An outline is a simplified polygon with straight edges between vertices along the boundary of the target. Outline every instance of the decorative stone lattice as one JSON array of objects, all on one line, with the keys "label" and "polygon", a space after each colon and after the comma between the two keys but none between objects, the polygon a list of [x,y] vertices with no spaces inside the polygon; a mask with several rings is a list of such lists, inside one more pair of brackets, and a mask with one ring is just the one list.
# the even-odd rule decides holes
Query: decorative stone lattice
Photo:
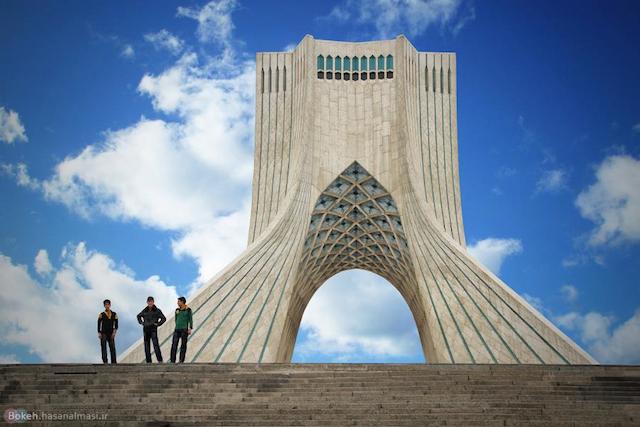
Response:
[{"label": "decorative stone lattice", "polygon": [[306,281],[322,281],[341,271],[358,268],[372,271],[390,280],[394,278],[408,278],[412,269],[407,250],[408,246],[396,203],[386,189],[359,164],[354,162],[328,186],[318,199],[312,214],[304,247],[302,271],[306,273]]}]

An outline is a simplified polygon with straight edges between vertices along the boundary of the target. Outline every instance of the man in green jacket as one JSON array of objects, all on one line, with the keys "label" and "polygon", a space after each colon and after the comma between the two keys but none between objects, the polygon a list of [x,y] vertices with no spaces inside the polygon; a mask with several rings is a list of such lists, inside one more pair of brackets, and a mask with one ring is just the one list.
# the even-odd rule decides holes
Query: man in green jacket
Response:
[{"label": "man in green jacket", "polygon": [[181,339],[180,354],[180,363],[184,363],[187,349],[187,339],[189,334],[191,334],[193,327],[193,323],[192,310],[186,304],[186,298],[181,296],[177,301],[178,307],[175,311],[175,328],[173,336],[171,352],[171,363],[175,363],[178,343]]}]

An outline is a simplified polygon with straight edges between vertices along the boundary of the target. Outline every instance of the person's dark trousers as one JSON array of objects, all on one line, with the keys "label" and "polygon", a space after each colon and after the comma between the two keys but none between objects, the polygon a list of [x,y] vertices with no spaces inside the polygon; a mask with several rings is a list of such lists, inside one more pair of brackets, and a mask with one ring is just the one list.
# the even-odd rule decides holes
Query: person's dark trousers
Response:
[{"label": "person's dark trousers", "polygon": [[161,351],[158,340],[157,334],[157,330],[155,327],[154,329],[144,330],[144,345],[146,361],[147,363],[151,363],[150,341],[153,341],[154,350],[158,362],[163,362]]},{"label": "person's dark trousers", "polygon": [[181,340],[180,353],[180,363],[184,363],[186,354],[187,347],[188,331],[187,329],[175,329],[173,336],[171,352],[171,363],[175,363],[178,343],[179,340]]},{"label": "person's dark trousers", "polygon": [[116,363],[116,355],[115,342],[114,337],[103,333],[100,340],[101,344],[101,348],[102,356],[103,363],[108,363],[107,355],[107,351],[106,347],[109,346],[111,363]]}]

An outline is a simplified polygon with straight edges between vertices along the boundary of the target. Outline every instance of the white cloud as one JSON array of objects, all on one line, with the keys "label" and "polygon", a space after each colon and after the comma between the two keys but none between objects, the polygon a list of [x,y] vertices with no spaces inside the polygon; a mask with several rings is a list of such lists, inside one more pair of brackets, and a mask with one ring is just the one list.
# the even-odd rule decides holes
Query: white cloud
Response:
[{"label": "white cloud", "polygon": [[592,342],[597,340],[601,340],[606,338],[608,334],[608,330],[614,319],[610,316],[605,316],[597,312],[590,312],[585,315],[582,315],[576,312],[570,312],[557,318],[556,320],[559,325],[571,330],[579,330],[581,334],[581,339],[586,342]]},{"label": "white cloud", "polygon": [[640,363],[640,309],[634,315],[601,339],[594,342],[590,348],[595,357],[601,361],[613,363],[631,363],[636,364]]},{"label": "white cloud", "polygon": [[522,252],[523,248],[521,241],[517,239],[488,238],[476,242],[466,247],[471,255],[495,274],[498,275],[502,265],[507,256],[520,253]]},{"label": "white cloud", "polygon": [[134,57],[135,55],[135,51],[132,45],[130,44],[125,44],[122,48],[121,52],[121,56],[122,56],[129,59]]},{"label": "white cloud", "polygon": [[466,24],[475,18],[475,9],[471,6],[464,15],[459,13],[462,0],[346,0],[345,2],[334,7],[328,15],[322,18],[323,21],[338,23],[354,23],[372,26],[380,38],[389,38],[404,33],[410,37],[418,36],[432,26],[449,27],[453,34],[457,34]]},{"label": "white cloud", "polygon": [[578,297],[579,293],[578,289],[575,286],[568,284],[567,285],[563,285],[560,289],[561,292],[564,298],[570,303],[575,302]]},{"label": "white cloud", "polygon": [[296,345],[296,355],[303,359],[307,355],[325,354],[331,357],[335,361],[347,361],[368,356],[372,357],[391,356],[418,356],[422,354],[421,346],[414,319],[405,301],[393,286],[380,277],[366,271],[356,270],[341,273],[328,280],[314,295],[304,313],[301,323],[301,334],[306,334],[306,339]]},{"label": "white cloud", "polygon": [[516,175],[519,172],[516,168],[504,165],[503,165],[495,173],[498,178],[509,178]]},{"label": "white cloud", "polygon": [[199,279],[196,286],[213,277],[218,271],[224,267],[246,247],[247,236],[250,217],[250,199],[245,199],[240,208],[227,214],[218,216],[206,223],[194,225],[177,240],[172,241],[172,249],[175,256],[179,258],[187,256],[195,259],[199,266]]},{"label": "white cloud", "polygon": [[[575,311],[556,316],[548,309],[544,307],[542,299],[525,294],[522,296],[533,306],[540,311],[544,312],[556,324],[564,330],[576,332],[588,353],[601,363],[632,364],[640,364],[640,308],[628,319],[612,329],[616,319],[612,316],[593,311],[584,314]],[[565,285],[561,289],[568,301],[575,301],[578,296],[578,291],[573,285]]]},{"label": "white cloud", "polygon": [[541,298],[530,295],[530,294],[525,293],[521,295],[530,305],[539,311],[543,311],[544,309],[543,303]]},{"label": "white cloud", "polygon": [[178,37],[174,35],[165,29],[163,29],[158,32],[154,33],[149,33],[144,35],[145,40],[151,43],[157,50],[164,49],[168,50],[171,54],[178,55],[184,48],[184,42]]},{"label": "white cloud", "polygon": [[0,107],[0,141],[10,144],[17,140],[21,142],[27,142],[28,140],[26,135],[25,128],[19,117],[19,113],[1,106]]},{"label": "white cloud", "polygon": [[119,50],[120,56],[129,59],[133,58],[135,55],[135,50],[133,46],[129,43],[128,43],[119,36],[118,35],[101,33],[94,28],[90,25],[87,26],[90,35],[98,41],[102,43],[106,43],[113,46]]},{"label": "white cloud", "polygon": [[291,52],[296,48],[298,43],[294,42],[287,44],[282,50],[286,52]]},{"label": "white cloud", "polygon": [[562,266],[566,268],[570,268],[578,266],[587,264],[589,262],[593,262],[597,265],[601,266],[605,266],[606,262],[603,255],[586,250],[584,250],[589,248],[584,248],[578,253],[572,254],[566,257],[562,261]]},{"label": "white cloud", "polygon": [[581,254],[573,254],[563,258],[562,262],[562,266],[566,268],[570,268],[583,264],[589,259],[587,255]]},{"label": "white cloud", "polygon": [[606,316],[597,312],[590,312],[584,315],[576,312],[571,312],[555,318],[556,323],[568,330],[577,331],[591,354],[602,363],[613,363],[636,364],[640,363],[640,308],[630,318],[611,330],[614,320],[613,316]]},{"label": "white cloud", "polygon": [[238,61],[230,54],[233,25],[230,14],[236,7],[235,1],[208,2],[202,9],[179,8],[178,14],[192,17],[198,21],[198,33],[204,40],[221,42],[222,58],[233,63],[233,67],[228,67],[229,63],[205,56],[204,61],[194,52],[185,53],[171,66],[159,74],[145,74],[138,85],[139,93],[149,98],[155,110],[165,117],[161,119],[142,118],[127,128],[105,131],[102,142],[86,146],[80,153],[69,156],[55,166],[53,175],[49,179],[40,180],[30,176],[25,164],[1,165],[0,172],[14,177],[18,185],[42,192],[46,199],[62,203],[79,215],[87,219],[100,215],[119,221],[136,221],[143,225],[172,233],[172,250],[176,258],[187,256],[194,258],[200,267],[197,285],[209,279],[245,248],[249,220],[253,158],[253,127],[255,84],[255,63]]},{"label": "white cloud", "polygon": [[20,186],[33,190],[37,190],[41,188],[41,184],[38,180],[33,178],[29,175],[27,166],[23,163],[19,163],[15,165],[11,164],[0,164],[0,172],[5,175],[9,176],[15,179],[16,183]]},{"label": "white cloud", "polygon": [[536,184],[536,192],[541,193],[541,192],[556,193],[567,188],[567,172],[562,169],[552,169],[543,171],[542,175]]},{"label": "white cloud", "polygon": [[451,30],[454,35],[456,35],[470,22],[474,21],[476,17],[475,7],[471,4],[467,9],[466,14],[460,16],[453,26]]},{"label": "white cloud", "polygon": [[596,182],[580,193],[575,202],[582,216],[594,222],[597,226],[590,234],[589,243],[595,246],[609,243],[636,242],[640,239],[640,179],[640,160],[628,155],[619,154],[607,157],[596,169]]},{"label": "white cloud", "polygon": [[13,354],[2,354],[4,355],[0,355],[0,364],[16,364],[20,363],[19,359],[18,359],[17,355]]},{"label": "white cloud", "polygon": [[39,275],[44,276],[48,275],[53,269],[53,267],[49,259],[48,253],[45,249],[40,249],[37,254],[34,261],[34,267],[36,271]]},{"label": "white cloud", "polygon": [[349,10],[349,3],[353,2],[347,2],[346,4],[336,5],[327,16],[322,18],[332,22],[333,20],[337,21],[344,22],[348,21],[351,17],[351,13]]},{"label": "white cloud", "polygon": [[106,298],[111,299],[113,306],[119,317],[119,332],[116,345],[120,352],[139,338],[141,332],[134,316],[143,308],[148,295],[154,295],[158,306],[166,312],[174,307],[177,296],[175,288],[166,284],[155,275],[143,280],[137,279],[127,266],[119,266],[105,254],[87,249],[83,242],[76,245],[69,244],[62,252],[60,268],[53,269],[47,279],[36,279],[30,275],[26,266],[16,264],[7,256],[0,254],[0,281],[3,285],[3,291],[0,295],[0,304],[3,308],[0,317],[0,327],[3,332],[1,340],[2,345],[24,346],[45,362],[95,362],[99,360],[99,344],[96,330],[97,314],[103,310],[102,301]]},{"label": "white cloud", "polygon": [[149,97],[157,112],[175,117],[175,121],[142,119],[127,128],[106,132],[101,143],[87,146],[77,155],[68,157],[56,165],[53,176],[41,181],[29,176],[26,165],[2,165],[3,172],[14,176],[20,186],[42,191],[47,199],[62,203],[85,219],[100,214],[119,221],[135,220],[144,225],[176,233],[171,246],[176,257],[191,256],[199,263],[199,283],[207,280],[245,248],[250,208],[250,190],[253,161],[252,152],[255,72],[253,63],[239,63],[237,74],[222,76],[208,64],[200,64],[196,54],[188,53],[159,75],[146,75],[140,80],[139,92]]},{"label": "white cloud", "polygon": [[225,47],[229,45],[234,27],[235,27],[230,14],[237,8],[238,4],[236,0],[215,0],[209,2],[201,8],[178,7],[177,11],[177,15],[193,19],[198,22],[197,34],[201,42],[212,42],[217,43]]},{"label": "white cloud", "polygon": [[632,130],[636,133],[640,133],[640,122],[632,126]]},{"label": "white cloud", "polygon": [[541,164],[542,163],[543,165],[548,164],[555,164],[557,160],[557,157],[553,150],[549,148],[541,148],[542,160]]}]

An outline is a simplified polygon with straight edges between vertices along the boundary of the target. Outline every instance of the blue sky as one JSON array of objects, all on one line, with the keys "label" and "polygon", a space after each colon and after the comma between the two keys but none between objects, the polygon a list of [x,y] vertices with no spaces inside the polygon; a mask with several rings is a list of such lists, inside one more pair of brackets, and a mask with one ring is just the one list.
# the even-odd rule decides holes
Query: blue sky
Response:
[{"label": "blue sky", "polygon": [[[99,349],[94,330],[102,299],[109,296],[124,320],[117,347],[122,351],[139,336],[133,318],[151,292],[164,307],[173,307],[176,295],[188,295],[243,250],[246,244],[253,158],[254,52],[290,49],[307,33],[318,38],[353,41],[391,38],[403,32],[420,51],[453,51],[457,53],[459,151],[465,230],[470,251],[597,359],[607,363],[640,363],[640,103],[639,3],[632,1],[566,1],[562,2],[346,0],[331,2],[285,2],[274,8],[271,2],[220,0],[209,2],[42,2],[9,0],[0,3],[0,299],[0,362],[97,361]],[[358,271],[338,274],[317,292],[306,310],[293,361],[423,361],[415,325],[406,304],[391,285],[374,275]]]}]

